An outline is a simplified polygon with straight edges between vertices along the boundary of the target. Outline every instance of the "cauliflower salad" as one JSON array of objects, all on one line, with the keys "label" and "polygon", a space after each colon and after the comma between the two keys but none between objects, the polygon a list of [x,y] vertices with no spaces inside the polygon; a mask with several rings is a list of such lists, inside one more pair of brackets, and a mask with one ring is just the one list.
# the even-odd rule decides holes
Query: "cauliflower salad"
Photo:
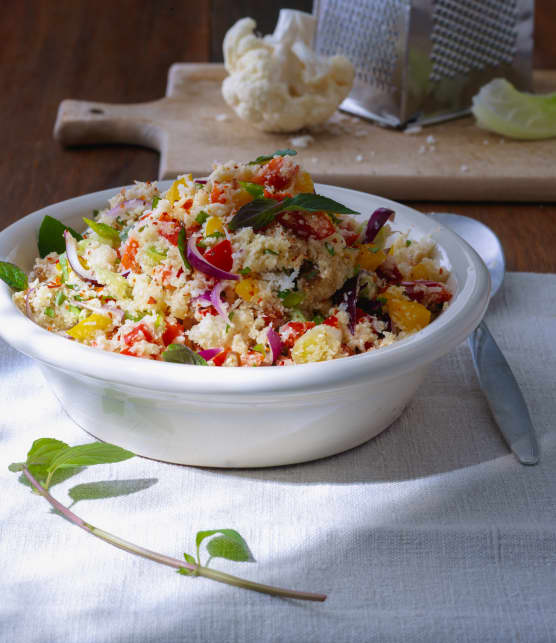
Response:
[{"label": "cauliflower salad", "polygon": [[446,283],[449,275],[437,262],[435,243],[429,238],[417,240],[390,227],[395,212],[382,207],[371,213],[358,213],[333,200],[315,193],[311,176],[296,162],[294,150],[284,150],[246,162],[229,162],[216,166],[206,180],[181,175],[164,194],[155,183],[138,183],[117,193],[105,208],[85,218],[86,230],[80,234],[51,217],[45,217],[39,232],[39,257],[29,277],[10,263],[0,262],[0,277],[12,285],[17,306],[43,328],[86,345],[128,356],[183,363],[219,366],[280,366],[336,359],[375,350],[423,329],[439,314],[453,296]]}]

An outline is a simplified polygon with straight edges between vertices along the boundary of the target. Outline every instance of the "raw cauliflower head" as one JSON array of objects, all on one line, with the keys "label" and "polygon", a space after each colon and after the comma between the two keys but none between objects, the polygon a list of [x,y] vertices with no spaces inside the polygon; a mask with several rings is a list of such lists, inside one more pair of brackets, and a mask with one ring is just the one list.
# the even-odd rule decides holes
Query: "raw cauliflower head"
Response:
[{"label": "raw cauliflower head", "polygon": [[222,88],[223,97],[239,117],[261,130],[273,132],[293,132],[303,127],[323,123],[334,113],[340,103],[349,93],[353,84],[354,72],[353,66],[346,57],[338,55],[327,58],[318,56],[311,48],[315,27],[315,18],[307,13],[290,10],[281,10],[274,34],[260,38],[253,33],[257,23],[251,18],[243,18],[233,25],[225,36],[223,45],[225,66],[230,75],[224,80]]}]

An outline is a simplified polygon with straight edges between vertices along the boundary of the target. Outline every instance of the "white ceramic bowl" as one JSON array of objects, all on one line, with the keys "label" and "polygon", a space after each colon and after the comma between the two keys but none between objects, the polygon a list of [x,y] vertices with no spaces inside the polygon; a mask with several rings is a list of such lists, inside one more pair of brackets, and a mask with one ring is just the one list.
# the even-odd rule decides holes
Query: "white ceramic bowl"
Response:
[{"label": "white ceramic bowl", "polygon": [[[360,212],[365,221],[376,207],[389,207],[396,211],[394,229],[412,229],[414,238],[430,234],[438,244],[441,262],[452,272],[451,285],[456,293],[448,309],[426,328],[411,337],[374,352],[326,362],[284,367],[252,368],[202,367],[136,359],[84,346],[44,330],[24,316],[12,302],[10,289],[0,280],[0,335],[12,346],[37,360],[48,382],[68,414],[89,433],[102,440],[112,442],[143,456],[183,464],[219,467],[258,467],[296,463],[335,454],[363,443],[389,426],[401,413],[421,383],[429,364],[461,343],[479,323],[487,307],[490,283],[488,273],[479,256],[454,233],[414,210],[389,200],[352,190],[321,185],[316,190]],[[37,252],[36,233],[44,216],[48,214],[82,230],[82,217],[103,206],[117,190],[110,189],[61,202],[34,212],[0,233],[0,257],[30,271]]]}]

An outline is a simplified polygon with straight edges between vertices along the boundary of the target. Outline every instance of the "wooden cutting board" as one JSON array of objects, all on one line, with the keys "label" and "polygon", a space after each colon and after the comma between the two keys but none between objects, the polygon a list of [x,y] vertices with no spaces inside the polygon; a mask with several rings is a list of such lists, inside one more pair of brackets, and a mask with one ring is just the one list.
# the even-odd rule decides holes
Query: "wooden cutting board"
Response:
[{"label": "wooden cutting board", "polygon": [[[383,128],[358,118],[337,112],[330,123],[312,134],[314,141],[307,147],[297,147],[299,158],[317,181],[366,191],[397,199],[505,201],[556,201],[556,139],[531,142],[516,142],[487,132],[476,127],[471,116],[424,128],[413,134]],[[171,178],[186,171],[199,176],[209,174],[213,161],[250,160],[259,155],[292,146],[291,135],[271,134],[258,131],[239,119],[223,100],[220,90],[226,72],[221,64],[179,64],[170,67],[166,95],[160,100],[138,104],[120,105],[70,100],[60,103],[54,134],[63,145],[111,143],[129,143],[150,147],[160,152],[159,178]],[[535,87],[538,92],[556,91],[556,70],[535,72]]]}]

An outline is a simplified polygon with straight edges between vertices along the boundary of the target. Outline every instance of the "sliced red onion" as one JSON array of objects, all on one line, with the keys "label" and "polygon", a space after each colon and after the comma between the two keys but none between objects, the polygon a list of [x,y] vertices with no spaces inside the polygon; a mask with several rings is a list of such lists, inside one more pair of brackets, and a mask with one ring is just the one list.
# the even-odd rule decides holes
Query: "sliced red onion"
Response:
[{"label": "sliced red onion", "polygon": [[224,282],[218,282],[212,290],[210,294],[210,301],[213,306],[220,315],[227,321],[228,317],[227,316],[226,304],[223,303],[221,299],[221,293],[224,286]]},{"label": "sliced red onion", "polygon": [[204,185],[207,183],[207,179],[199,178],[195,179],[194,178],[194,183]]},{"label": "sliced red onion", "polygon": [[199,351],[198,350],[198,355],[199,355],[204,358],[207,362],[214,358],[217,355],[223,351],[224,349],[220,347],[214,347],[216,348],[211,348]]},{"label": "sliced red onion", "polygon": [[349,322],[348,326],[351,333],[354,335],[356,323],[356,311],[359,292],[359,273],[357,275],[347,280],[342,287],[333,296],[333,303],[338,306],[344,304],[349,316]]},{"label": "sliced red onion", "polygon": [[129,275],[131,272],[131,270],[126,270],[126,271],[121,273],[121,276],[127,279]]},{"label": "sliced red onion", "polygon": [[393,210],[386,208],[379,208],[374,211],[369,220],[366,228],[365,237],[365,243],[372,243],[380,230],[389,219],[393,219],[395,214]]},{"label": "sliced red onion", "polygon": [[225,271],[217,267],[210,263],[202,256],[197,247],[197,240],[199,235],[193,236],[193,235],[188,239],[186,256],[192,267],[208,275],[218,279],[237,280],[241,279],[237,274]]},{"label": "sliced red onion", "polygon": [[116,216],[121,213],[133,208],[146,205],[146,202],[140,199],[135,198],[135,199],[126,200],[118,204],[103,214],[103,216]]},{"label": "sliced red onion", "polygon": [[282,342],[280,337],[278,333],[270,326],[267,330],[267,337],[268,341],[271,351],[272,361],[273,365],[279,357],[281,353],[282,346]]},{"label": "sliced red onion", "polygon": [[428,304],[437,303],[441,303],[448,301],[452,298],[452,294],[444,284],[440,282],[425,280],[417,280],[415,281],[402,281],[399,285],[403,287],[408,297],[411,299],[421,303],[426,299]]},{"label": "sliced red onion", "polygon": [[100,285],[96,279],[93,272],[84,268],[79,260],[77,252],[77,242],[67,229],[64,232],[64,236],[66,247],[66,252],[68,261],[73,271],[83,280],[91,283],[96,286]]},{"label": "sliced red onion", "polygon": [[91,305],[86,302],[79,302],[80,306],[89,310],[93,312],[100,313],[107,313],[112,315],[117,323],[122,324],[125,314],[123,310],[114,304],[106,304],[98,306]]}]

